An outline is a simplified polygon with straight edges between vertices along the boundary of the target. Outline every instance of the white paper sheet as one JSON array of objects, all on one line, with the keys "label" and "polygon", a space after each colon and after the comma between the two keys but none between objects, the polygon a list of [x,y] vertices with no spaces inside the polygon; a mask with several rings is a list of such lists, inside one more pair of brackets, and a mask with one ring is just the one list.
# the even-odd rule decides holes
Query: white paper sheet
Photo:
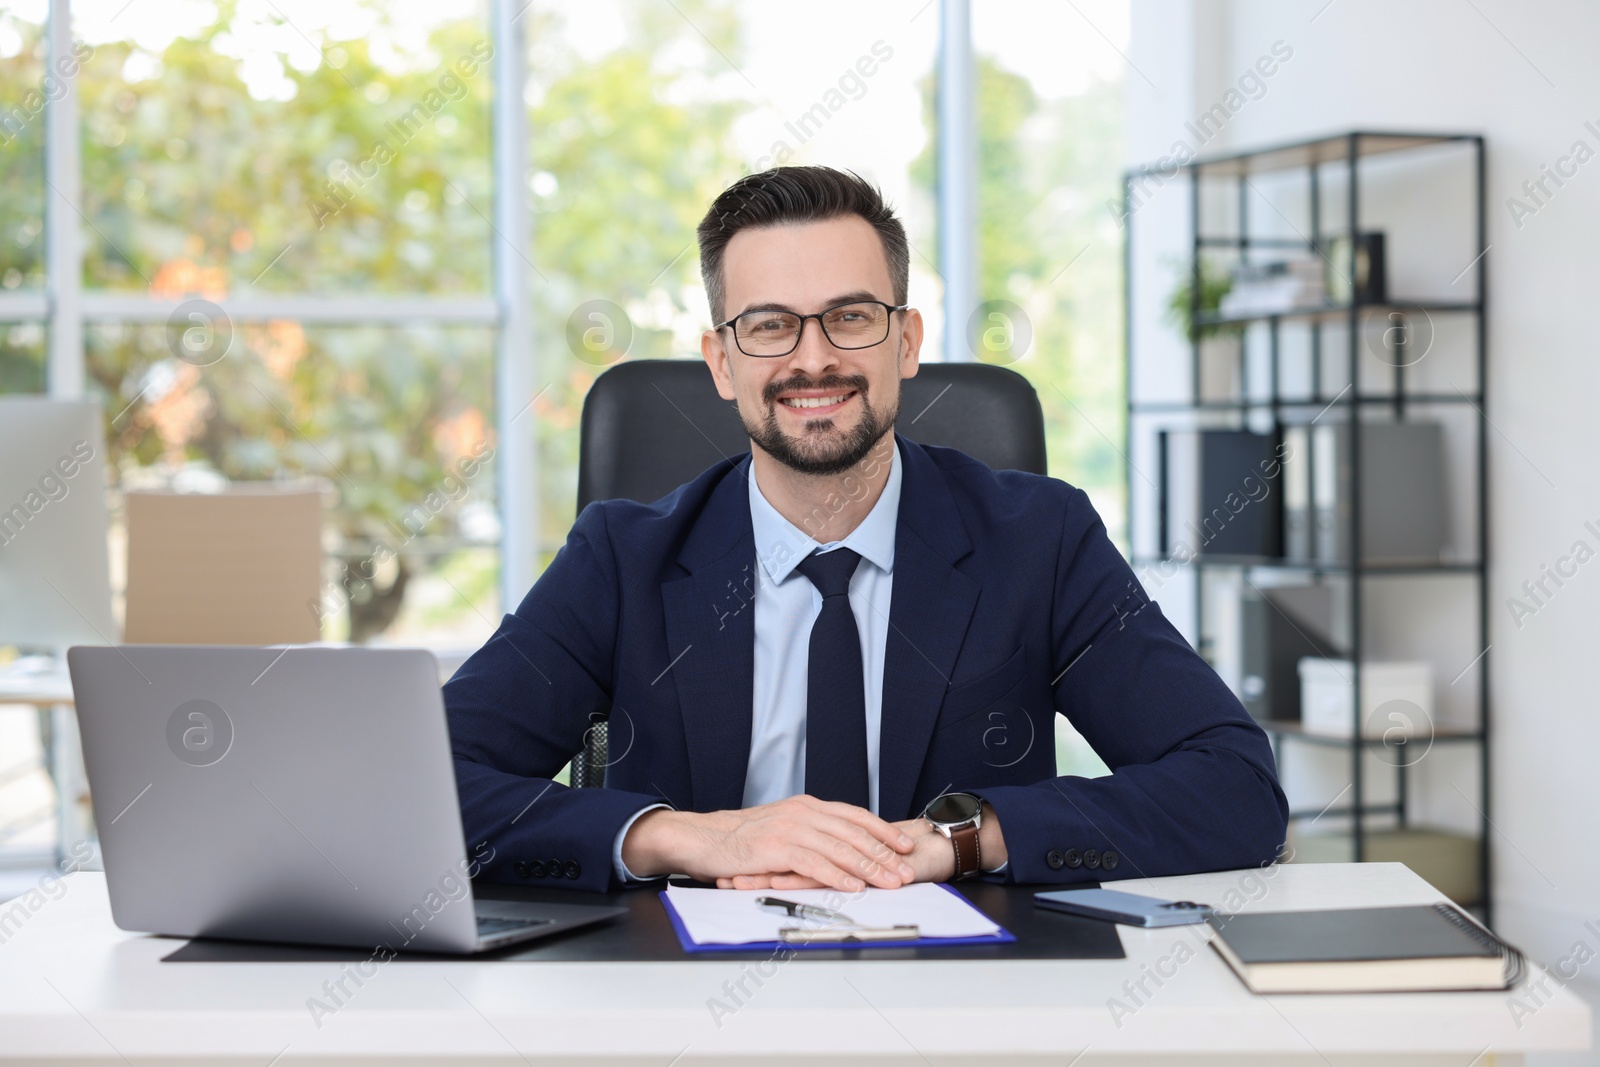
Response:
[{"label": "white paper sheet", "polygon": [[917,924],[923,937],[963,937],[993,935],[1001,928],[960,896],[934,883],[916,883],[891,890],[871,887],[853,894],[824,889],[800,890],[724,890],[669,886],[667,894],[691,938],[698,944],[738,944],[779,940],[780,926],[820,927],[830,925],[816,920],[791,917],[782,910],[756,905],[757,898],[767,896],[829,908],[864,926],[890,926],[909,923]]}]

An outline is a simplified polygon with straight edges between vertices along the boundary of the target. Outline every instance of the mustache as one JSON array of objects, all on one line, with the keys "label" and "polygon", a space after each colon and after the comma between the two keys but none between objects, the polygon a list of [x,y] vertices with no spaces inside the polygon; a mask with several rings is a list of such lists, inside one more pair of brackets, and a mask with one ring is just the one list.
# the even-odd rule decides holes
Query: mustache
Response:
[{"label": "mustache", "polygon": [[763,401],[770,406],[777,403],[780,396],[786,391],[804,389],[837,388],[858,392],[865,397],[868,391],[868,380],[862,375],[846,375],[829,374],[814,382],[803,375],[795,375],[783,380],[769,383],[763,390]]}]

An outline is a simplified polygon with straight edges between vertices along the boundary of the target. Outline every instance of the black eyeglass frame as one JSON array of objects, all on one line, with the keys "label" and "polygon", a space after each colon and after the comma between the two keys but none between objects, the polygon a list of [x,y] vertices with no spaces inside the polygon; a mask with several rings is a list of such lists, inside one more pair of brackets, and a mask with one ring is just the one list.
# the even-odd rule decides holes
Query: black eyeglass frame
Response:
[{"label": "black eyeglass frame", "polygon": [[782,314],[795,315],[799,320],[794,344],[788,351],[756,354],[746,351],[740,343],[736,326],[733,331],[736,346],[740,352],[751,358],[781,358],[792,354],[799,346],[803,338],[806,319],[816,319],[825,339],[834,347],[844,351],[855,351],[873,347],[886,341],[892,330],[887,318],[884,336],[873,342],[862,345],[838,345],[827,331],[823,316],[839,308],[863,304],[877,304],[891,314],[912,309],[910,304],[895,306],[879,300],[849,300],[829,307],[820,312],[809,314],[800,314],[790,311],[776,311],[772,309],[747,311],[714,326],[716,330],[734,326],[738,319],[749,315],[768,314]]}]

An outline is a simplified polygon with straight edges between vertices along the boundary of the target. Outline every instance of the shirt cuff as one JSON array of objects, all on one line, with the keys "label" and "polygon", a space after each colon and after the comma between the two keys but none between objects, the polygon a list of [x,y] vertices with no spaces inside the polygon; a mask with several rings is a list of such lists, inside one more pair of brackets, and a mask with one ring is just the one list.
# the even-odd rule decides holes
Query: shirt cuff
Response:
[{"label": "shirt cuff", "polygon": [[618,879],[624,884],[639,884],[653,879],[635,876],[623,862],[622,851],[624,838],[635,822],[645,813],[662,808],[673,810],[669,804],[657,803],[644,808],[637,812],[624,824],[615,837],[613,851],[613,869]]},{"label": "shirt cuff", "polygon": [[1009,865],[1009,859],[998,867],[990,869],[984,869],[981,873],[992,874],[996,874],[1003,873]]}]

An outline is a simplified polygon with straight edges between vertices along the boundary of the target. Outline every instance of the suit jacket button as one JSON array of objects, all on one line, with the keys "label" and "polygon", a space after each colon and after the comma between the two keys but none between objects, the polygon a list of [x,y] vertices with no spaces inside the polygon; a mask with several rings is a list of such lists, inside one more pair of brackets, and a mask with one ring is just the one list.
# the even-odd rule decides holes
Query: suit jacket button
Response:
[{"label": "suit jacket button", "polygon": [[564,867],[565,876],[569,879],[577,879],[581,873],[581,865],[575,860],[567,862]]},{"label": "suit jacket button", "polygon": [[1101,856],[1098,850],[1090,848],[1084,851],[1083,856],[1083,861],[1085,866],[1090,869],[1098,869],[1101,865]]},{"label": "suit jacket button", "polygon": [[1083,857],[1079,850],[1075,849],[1067,849],[1064,855],[1065,865],[1070,869],[1076,869],[1082,866],[1083,862]]},{"label": "suit jacket button", "polygon": [[1057,850],[1051,850],[1047,853],[1046,860],[1048,865],[1053,869],[1060,870],[1066,861],[1061,851]]},{"label": "suit jacket button", "polygon": [[528,879],[532,876],[532,872],[529,863],[525,861],[519,860],[513,864],[513,869],[517,876],[524,879]]},{"label": "suit jacket button", "polygon": [[1115,870],[1119,862],[1119,856],[1115,851],[1107,850],[1102,854],[1101,859],[1102,869],[1106,871],[1111,871]]},{"label": "suit jacket button", "polygon": [[538,878],[544,878],[547,874],[546,865],[541,861],[536,860],[528,864],[533,877]]},{"label": "suit jacket button", "polygon": [[562,877],[563,865],[559,859],[552,859],[547,862],[547,866],[549,877],[558,878]]}]

